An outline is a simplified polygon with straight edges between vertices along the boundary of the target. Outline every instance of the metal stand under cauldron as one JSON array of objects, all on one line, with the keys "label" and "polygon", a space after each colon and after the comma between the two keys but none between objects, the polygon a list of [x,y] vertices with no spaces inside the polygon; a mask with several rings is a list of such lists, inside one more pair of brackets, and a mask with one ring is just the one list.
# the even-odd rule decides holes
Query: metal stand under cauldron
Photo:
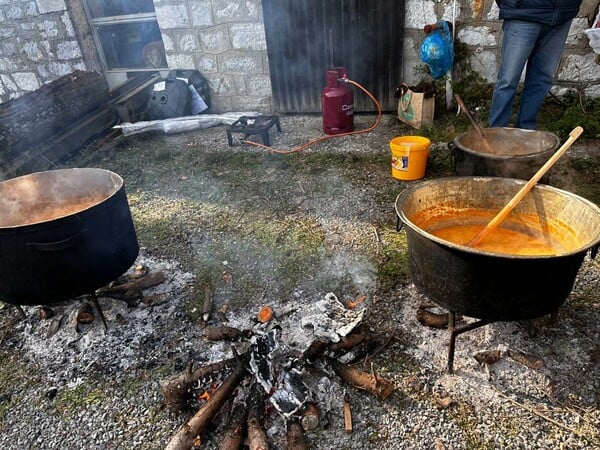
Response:
[{"label": "metal stand under cauldron", "polygon": [[461,327],[455,327],[456,319],[456,312],[449,312],[448,315],[449,320],[448,325],[448,330],[450,333],[450,338],[448,352],[447,368],[449,373],[453,373],[453,368],[455,348],[456,339],[458,335],[481,327],[489,324],[494,323],[492,321],[482,320],[478,320],[476,321]]}]

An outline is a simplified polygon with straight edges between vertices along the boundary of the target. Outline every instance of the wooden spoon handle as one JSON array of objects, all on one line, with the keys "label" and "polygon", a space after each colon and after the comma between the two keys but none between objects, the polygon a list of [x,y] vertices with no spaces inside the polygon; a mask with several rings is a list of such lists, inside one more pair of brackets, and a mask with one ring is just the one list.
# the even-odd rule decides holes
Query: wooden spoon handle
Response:
[{"label": "wooden spoon handle", "polygon": [[540,178],[542,178],[545,174],[583,132],[583,128],[579,126],[572,130],[567,140],[546,162],[501,210],[474,238],[469,241],[466,245],[472,247],[476,245],[500,224],[524,196],[530,191]]},{"label": "wooden spoon handle", "polygon": [[458,94],[455,94],[455,98],[458,104],[461,109],[467,116],[471,122],[481,139],[484,146],[485,146],[488,153],[495,154],[494,150],[486,139],[485,134],[483,130],[470,113],[468,109],[462,99]]}]

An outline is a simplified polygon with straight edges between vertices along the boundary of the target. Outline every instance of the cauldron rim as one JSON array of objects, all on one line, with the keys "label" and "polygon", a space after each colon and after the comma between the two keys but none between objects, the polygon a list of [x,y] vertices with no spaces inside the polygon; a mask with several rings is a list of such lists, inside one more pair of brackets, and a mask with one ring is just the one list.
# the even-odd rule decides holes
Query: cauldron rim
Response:
[{"label": "cauldron rim", "polygon": [[[473,136],[477,133],[472,130],[461,133],[454,138],[453,143],[459,150],[471,155],[478,157],[484,157],[489,160],[495,160],[502,161],[507,159],[514,160],[527,160],[536,158],[547,153],[553,153],[560,145],[560,138],[555,134],[551,132],[542,130],[533,130],[509,127],[499,127],[495,128],[484,128],[483,130],[486,132],[508,131],[510,133],[515,133],[519,132],[546,135],[554,141],[554,144],[545,149],[534,151],[530,153],[516,154],[497,154],[486,152],[483,148],[478,151],[465,146],[461,141],[465,136]],[[490,137],[488,133],[488,142]]]},{"label": "cauldron rim", "polygon": [[15,177],[0,181],[0,186],[10,186],[10,184],[22,182],[23,180],[30,179],[54,177],[58,177],[71,178],[76,176],[83,177],[92,174],[99,174],[112,182],[112,188],[103,193],[102,197],[95,202],[79,210],[70,212],[66,214],[54,216],[52,218],[24,223],[19,223],[12,225],[0,225],[0,231],[23,230],[29,229],[33,227],[44,226],[50,223],[59,222],[92,209],[102,204],[116,195],[124,186],[124,179],[116,173],[107,169],[97,168],[64,168],[62,169],[54,169],[29,173]]},{"label": "cauldron rim", "polygon": [[[442,182],[451,182],[469,179],[485,181],[494,180],[502,180],[514,182],[515,184],[522,185],[526,184],[526,180],[511,178],[466,176],[454,176],[422,181],[414,185],[407,188],[398,194],[395,203],[395,210],[398,217],[405,225],[409,227],[418,234],[438,244],[454,250],[475,254],[501,258],[529,260],[553,259],[581,254],[600,244],[600,232],[594,240],[571,251],[558,254],[544,255],[521,255],[492,252],[456,243],[442,239],[424,230],[412,222],[406,215],[403,207],[408,200],[409,194],[430,184],[433,185]],[[552,191],[562,195],[567,195],[580,201],[597,212],[600,218],[600,207],[589,200],[570,192],[548,185],[538,183],[532,190],[539,190],[539,189]]]}]

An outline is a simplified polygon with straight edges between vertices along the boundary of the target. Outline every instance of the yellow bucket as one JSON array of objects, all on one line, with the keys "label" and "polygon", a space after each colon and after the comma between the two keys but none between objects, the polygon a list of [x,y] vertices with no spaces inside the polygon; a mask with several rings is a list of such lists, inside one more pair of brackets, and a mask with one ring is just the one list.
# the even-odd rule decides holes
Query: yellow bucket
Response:
[{"label": "yellow bucket", "polygon": [[390,147],[392,155],[392,177],[401,180],[415,180],[425,177],[426,164],[431,142],[429,139],[419,136],[401,136],[393,138],[390,142]]}]

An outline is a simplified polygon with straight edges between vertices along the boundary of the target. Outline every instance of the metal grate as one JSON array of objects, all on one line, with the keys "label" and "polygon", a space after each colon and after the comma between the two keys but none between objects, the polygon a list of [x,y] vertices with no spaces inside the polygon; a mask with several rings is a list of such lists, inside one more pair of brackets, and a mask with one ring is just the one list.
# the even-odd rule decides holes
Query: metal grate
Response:
[{"label": "metal grate", "polygon": [[[320,94],[326,83],[326,69],[333,67],[347,67],[349,78],[361,84],[378,99],[385,111],[396,111],[398,101],[394,96],[396,87],[401,83],[403,26],[404,22],[404,1],[384,0],[380,1],[298,0],[262,0],[273,98],[276,110],[283,113],[308,113],[321,111]],[[364,93],[355,92],[354,107],[357,112],[375,111],[376,107]]]}]

